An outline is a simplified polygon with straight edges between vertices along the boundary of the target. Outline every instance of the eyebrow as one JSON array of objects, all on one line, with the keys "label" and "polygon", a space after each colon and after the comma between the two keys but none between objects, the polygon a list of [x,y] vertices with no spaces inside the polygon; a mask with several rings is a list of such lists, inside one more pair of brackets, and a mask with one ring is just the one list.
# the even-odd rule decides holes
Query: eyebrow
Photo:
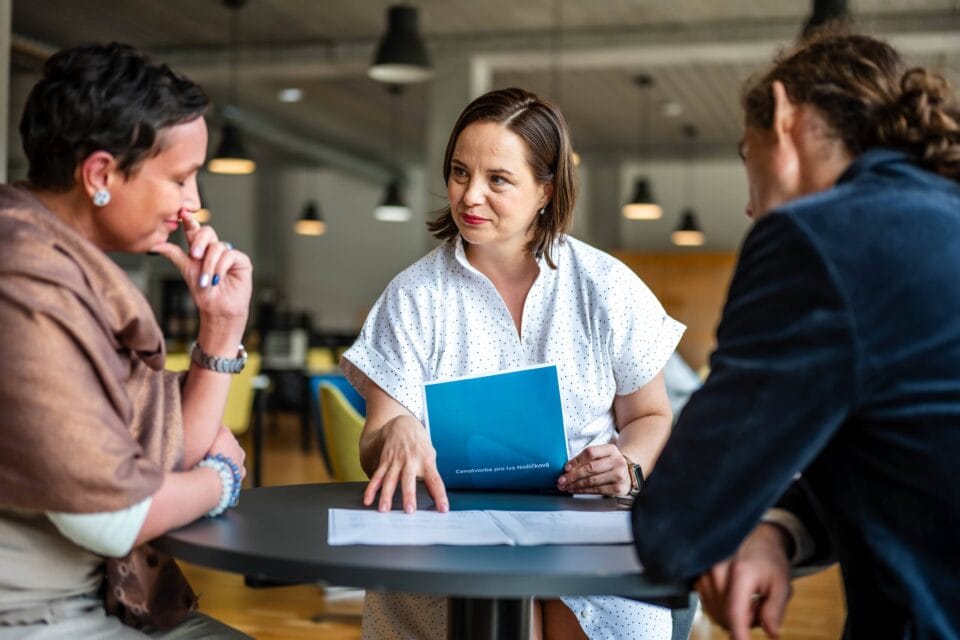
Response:
[{"label": "eyebrow", "polygon": [[[487,174],[495,174],[500,173],[508,175],[512,177],[516,177],[516,174],[507,169],[503,168],[492,168],[487,170]],[[452,158],[450,162],[451,166],[456,165],[460,166],[465,168],[467,166],[463,163],[455,158]]]}]

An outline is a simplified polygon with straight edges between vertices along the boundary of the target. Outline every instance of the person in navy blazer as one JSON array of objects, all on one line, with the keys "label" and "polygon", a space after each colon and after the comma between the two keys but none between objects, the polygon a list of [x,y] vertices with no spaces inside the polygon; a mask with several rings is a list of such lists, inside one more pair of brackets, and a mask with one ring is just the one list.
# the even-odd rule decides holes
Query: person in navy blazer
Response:
[{"label": "person in navy blazer", "polygon": [[634,504],[633,523],[639,559],[650,574],[693,579],[706,610],[736,638],[747,638],[749,627],[761,625],[770,636],[777,635],[790,592],[790,564],[835,558],[841,565],[847,604],[845,638],[960,638],[960,337],[960,113],[954,92],[940,76],[923,69],[907,70],[897,51],[875,38],[834,30],[818,34],[778,58],[769,72],[749,84],[744,93],[745,131],[740,148],[749,183],[749,215],[757,221],[744,242],[718,330],[709,379],[684,408],[654,472]]}]

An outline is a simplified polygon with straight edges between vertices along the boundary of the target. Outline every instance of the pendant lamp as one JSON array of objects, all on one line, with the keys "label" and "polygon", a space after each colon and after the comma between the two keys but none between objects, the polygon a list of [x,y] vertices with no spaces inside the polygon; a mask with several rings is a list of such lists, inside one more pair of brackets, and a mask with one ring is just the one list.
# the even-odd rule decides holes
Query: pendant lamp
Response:
[{"label": "pendant lamp", "polygon": [[812,10],[811,14],[803,26],[801,34],[802,38],[808,36],[818,28],[828,23],[849,18],[848,4],[847,0],[812,0]]},{"label": "pendant lamp", "polygon": [[702,246],[705,241],[705,235],[701,229],[694,211],[692,208],[686,208],[681,215],[681,220],[678,226],[671,234],[671,239],[674,245],[681,246]]},{"label": "pendant lamp", "polygon": [[214,173],[233,175],[246,175],[254,172],[256,167],[255,163],[251,158],[245,147],[242,131],[235,123],[225,122],[222,128],[221,139],[216,152],[208,163],[208,170]]},{"label": "pendant lamp", "polygon": [[[663,213],[653,194],[648,179],[643,176],[636,180],[633,196],[630,201],[623,206],[622,214],[625,218],[633,220],[655,220],[661,218]],[[643,157],[642,147],[646,137],[646,126],[650,110],[643,107],[649,106],[649,90],[653,83],[652,77],[646,74],[640,74],[634,80],[640,91],[641,96],[639,113],[638,134],[638,156]]]},{"label": "pendant lamp", "polygon": [[636,180],[634,189],[633,196],[629,202],[623,206],[622,213],[625,218],[633,220],[655,220],[662,217],[662,209],[653,196],[648,179],[641,177]]},{"label": "pendant lamp", "polygon": [[682,134],[689,142],[687,147],[688,161],[686,176],[685,194],[691,204],[681,212],[681,217],[678,227],[671,233],[671,239],[674,245],[687,247],[704,245],[705,235],[700,226],[692,204],[695,200],[695,188],[693,167],[694,149],[695,140],[698,134],[696,127],[691,124],[686,124],[682,130]]},{"label": "pendant lamp", "polygon": [[411,212],[410,208],[406,206],[401,197],[400,192],[400,183],[399,179],[394,179],[388,184],[383,201],[374,211],[374,218],[381,221],[398,222],[408,221],[411,217]]},{"label": "pendant lamp", "polygon": [[372,64],[368,70],[369,77],[378,81],[390,83],[413,83],[425,81],[432,76],[432,69],[427,51],[418,32],[418,12],[416,8],[408,5],[393,5],[387,9],[387,30],[380,41]]},{"label": "pendant lamp", "polygon": [[[374,211],[374,218],[379,221],[398,222],[408,221],[411,217],[411,209],[402,201],[400,169],[397,168],[395,177],[387,185],[383,201]],[[399,124],[401,120],[400,115],[400,100],[402,89],[401,85],[392,84],[388,86],[388,91],[393,98],[391,130],[390,135],[390,149],[391,161],[399,168],[397,153]]]},{"label": "pendant lamp", "polygon": [[311,236],[322,236],[326,231],[326,224],[318,205],[315,201],[309,201],[305,206],[300,217],[296,222],[294,228],[296,233],[300,235]]},{"label": "pendant lamp", "polygon": [[[223,125],[221,138],[216,152],[208,163],[208,170],[214,173],[237,175],[249,174],[255,171],[256,166],[245,146],[242,131],[236,122],[231,121],[229,117]],[[236,100],[237,32],[237,18],[239,10],[245,5],[246,0],[224,0],[224,5],[231,10],[230,23],[230,36],[229,99],[229,105],[236,105]]]}]

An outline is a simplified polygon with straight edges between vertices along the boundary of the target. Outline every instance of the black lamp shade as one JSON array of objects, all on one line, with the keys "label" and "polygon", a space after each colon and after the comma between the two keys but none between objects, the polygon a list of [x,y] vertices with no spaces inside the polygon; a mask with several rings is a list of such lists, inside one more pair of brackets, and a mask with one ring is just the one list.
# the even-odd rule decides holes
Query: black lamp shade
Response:
[{"label": "black lamp shade", "polygon": [[409,220],[411,216],[411,211],[402,200],[400,192],[400,181],[395,179],[390,182],[387,187],[385,192],[385,196],[381,204],[375,209],[374,214],[375,219],[383,221],[391,221],[400,222]]},{"label": "black lamp shade", "polygon": [[295,224],[295,232],[300,235],[319,236],[324,234],[326,230],[326,225],[317,203],[313,201],[309,201],[305,206],[301,215]]},{"label": "black lamp shade", "polygon": [[633,197],[628,203],[623,206],[622,213],[625,218],[636,220],[654,220],[662,217],[662,209],[657,203],[653,195],[649,185],[649,181],[645,178],[638,178],[635,184],[635,188]]},{"label": "black lamp shade", "polygon": [[246,149],[243,139],[242,130],[234,124],[229,122],[224,124],[222,131],[222,136],[217,151],[208,164],[208,169],[214,173],[239,175],[252,173],[256,166]]},{"label": "black lamp shade", "polygon": [[671,236],[672,242],[678,246],[700,246],[704,244],[705,236],[697,220],[694,210],[689,208],[682,211],[680,223]]},{"label": "black lamp shade", "polygon": [[819,27],[833,20],[849,16],[847,0],[813,0],[812,5],[812,13],[804,25],[802,31],[802,35],[806,36]]},{"label": "black lamp shade", "polygon": [[388,8],[387,17],[388,27],[378,46],[373,63],[367,73],[374,80],[392,83],[411,83],[425,81],[433,74],[428,54],[418,31],[418,13],[415,7],[403,5],[395,5]]}]

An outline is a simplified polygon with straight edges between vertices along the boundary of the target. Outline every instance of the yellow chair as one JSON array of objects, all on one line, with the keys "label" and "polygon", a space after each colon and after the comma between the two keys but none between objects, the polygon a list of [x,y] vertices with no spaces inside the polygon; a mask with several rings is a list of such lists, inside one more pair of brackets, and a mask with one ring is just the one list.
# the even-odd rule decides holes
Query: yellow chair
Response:
[{"label": "yellow chair", "polygon": [[324,373],[337,370],[337,365],[333,350],[325,347],[313,347],[308,349],[306,363],[306,368],[309,373]]},{"label": "yellow chair", "polygon": [[[364,481],[368,479],[360,464],[359,457],[359,440],[365,420],[336,385],[322,380],[317,387],[318,398],[326,447],[329,457],[333,479],[338,482]],[[358,609],[365,593],[364,590],[326,585],[321,588],[328,603],[332,600],[345,601],[350,607],[344,612],[327,610],[312,616],[313,622],[342,622],[346,620],[359,620],[362,616]]]},{"label": "yellow chair", "polygon": [[[259,353],[249,353],[246,365],[240,373],[233,375],[224,412],[223,423],[235,434],[239,435],[245,433],[250,425],[254,399],[254,380],[259,374],[261,362],[261,357]],[[189,353],[168,353],[165,364],[165,369],[173,371],[183,371],[189,368],[190,364]]]},{"label": "yellow chair", "polygon": [[165,369],[176,372],[180,371],[184,371],[188,369],[190,365],[190,358],[189,353],[183,352],[169,352],[166,354]]},{"label": "yellow chair", "polygon": [[365,419],[359,414],[336,386],[326,382],[321,382],[318,387],[319,404],[321,413],[327,450],[331,462],[333,479],[338,482],[363,481],[368,479],[360,464],[359,455],[359,442]]}]

